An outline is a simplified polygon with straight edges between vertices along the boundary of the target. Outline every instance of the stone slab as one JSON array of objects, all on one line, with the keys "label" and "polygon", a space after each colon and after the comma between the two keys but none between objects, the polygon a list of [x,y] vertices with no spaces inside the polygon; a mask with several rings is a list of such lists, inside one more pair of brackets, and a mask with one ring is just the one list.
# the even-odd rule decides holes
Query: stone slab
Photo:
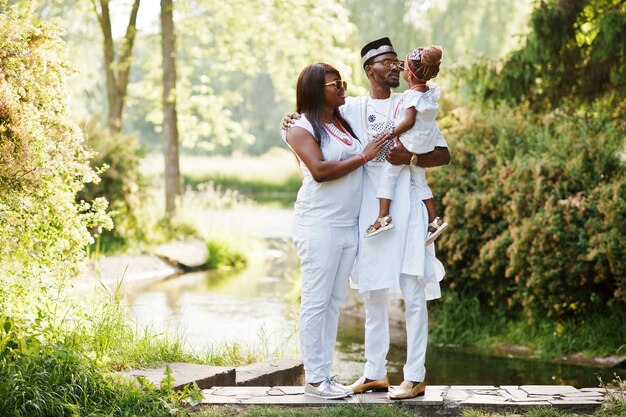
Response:
[{"label": "stone slab", "polygon": [[559,386],[559,385],[554,386],[552,385],[524,385],[519,388],[525,391],[530,395],[534,395],[538,396],[540,395],[551,396],[570,393],[579,392],[579,390],[572,386],[566,385]]},{"label": "stone slab", "polygon": [[158,257],[159,256],[142,254],[134,255],[123,254],[103,257],[88,261],[85,270],[83,278],[79,284],[85,286],[102,281],[108,287],[115,286],[118,282],[122,282],[126,284],[143,282],[161,279],[180,273],[180,269]]},{"label": "stone slab", "polygon": [[173,264],[178,266],[185,270],[196,269],[203,267],[206,263],[209,255],[207,245],[203,240],[197,239],[190,239],[183,241],[175,241],[162,244],[155,248],[154,254]]},{"label": "stone slab", "polygon": [[219,396],[239,396],[256,397],[267,396],[269,392],[272,388],[268,386],[242,387],[237,387],[230,386],[226,387],[217,387],[212,395]]},{"label": "stone slab", "polygon": [[300,395],[304,394],[304,386],[276,386],[272,388],[274,389],[272,390],[279,390],[285,394],[286,395]]},{"label": "stone slab", "polygon": [[[237,387],[217,388],[203,391],[205,398],[204,404],[228,404],[288,406],[293,407],[309,407],[366,404],[397,404],[425,415],[456,415],[467,409],[478,409],[493,412],[519,413],[542,407],[553,407],[564,411],[589,413],[601,406],[604,396],[597,396],[598,392],[592,391],[593,397],[574,396],[570,386],[557,386],[550,389],[546,386],[526,386],[530,392],[535,392],[534,387],[542,394],[516,398],[509,391],[513,391],[520,396],[522,390],[516,386],[508,386],[509,390],[486,387],[467,389],[461,389],[455,386],[441,386],[437,389],[427,388],[425,396],[404,400],[390,400],[387,393],[364,393],[337,400],[326,400],[303,395],[303,386],[261,387]],[[555,394],[547,394],[550,390]]]},{"label": "stone slab", "polygon": [[186,385],[195,382],[201,390],[217,386],[222,386],[235,385],[235,369],[233,368],[215,366],[184,363],[169,363],[157,368],[143,369],[138,369],[124,372],[121,374],[128,378],[144,377],[158,387],[165,376],[166,365],[170,366],[174,380],[174,389],[181,389]]},{"label": "stone slab", "polygon": [[247,366],[236,368],[236,386],[304,386],[304,368],[301,362],[293,359],[274,359],[269,361],[256,363]]}]

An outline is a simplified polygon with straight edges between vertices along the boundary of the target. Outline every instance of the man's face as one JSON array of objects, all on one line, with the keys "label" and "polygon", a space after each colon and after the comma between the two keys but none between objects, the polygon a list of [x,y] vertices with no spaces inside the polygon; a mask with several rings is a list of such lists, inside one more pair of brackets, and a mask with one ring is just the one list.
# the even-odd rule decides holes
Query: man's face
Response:
[{"label": "man's face", "polygon": [[368,74],[370,81],[384,85],[390,88],[395,88],[399,86],[400,82],[401,63],[398,61],[396,53],[388,53],[375,57],[372,63],[368,65],[369,69]]}]

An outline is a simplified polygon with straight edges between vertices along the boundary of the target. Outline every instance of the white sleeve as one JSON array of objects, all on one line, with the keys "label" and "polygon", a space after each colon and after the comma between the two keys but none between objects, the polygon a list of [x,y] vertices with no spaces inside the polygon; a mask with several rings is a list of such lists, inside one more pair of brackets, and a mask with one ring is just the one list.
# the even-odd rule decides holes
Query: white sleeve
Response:
[{"label": "white sleeve", "polygon": [[438,127],[437,128],[437,132],[436,134],[437,136],[435,144],[435,147],[448,147],[447,143],[442,133]]}]

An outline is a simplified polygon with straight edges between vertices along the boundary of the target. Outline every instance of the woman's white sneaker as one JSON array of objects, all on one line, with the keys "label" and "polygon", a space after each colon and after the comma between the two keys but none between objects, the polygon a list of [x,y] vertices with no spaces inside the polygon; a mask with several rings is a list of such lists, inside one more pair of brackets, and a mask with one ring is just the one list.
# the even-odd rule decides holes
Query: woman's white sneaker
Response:
[{"label": "woman's white sneaker", "polygon": [[326,379],[321,382],[319,386],[314,386],[309,383],[306,383],[304,393],[309,396],[325,399],[339,399],[344,398],[350,395],[350,393],[336,385],[337,383],[334,384],[330,379]]}]

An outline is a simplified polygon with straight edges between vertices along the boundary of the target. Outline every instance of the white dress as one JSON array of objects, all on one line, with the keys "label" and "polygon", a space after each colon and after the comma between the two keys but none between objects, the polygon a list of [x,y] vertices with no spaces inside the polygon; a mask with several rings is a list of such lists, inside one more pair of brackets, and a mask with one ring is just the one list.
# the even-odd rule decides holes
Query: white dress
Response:
[{"label": "white dress", "polygon": [[[302,286],[299,326],[300,351],[305,370],[305,378],[308,383],[318,382],[330,377],[335,347],[340,306],[344,298],[350,273],[353,268],[358,247],[357,219],[361,202],[363,170],[358,168],[338,179],[319,183],[315,181],[311,173],[301,160],[300,165],[303,175],[303,182],[298,194],[294,209],[294,219],[293,238],[301,264]],[[321,139],[320,148],[325,161],[340,161],[356,156],[362,149],[361,143],[333,125],[325,125],[329,132]],[[302,116],[293,126],[303,128],[314,136],[314,131],[306,116]]]},{"label": "white dress", "polygon": [[[440,95],[440,88],[434,84],[429,84],[429,91],[423,92],[409,89],[402,93],[402,103],[400,107],[402,114],[406,114],[406,110],[412,107],[416,109],[417,113],[413,127],[398,137],[400,141],[406,149],[413,153],[422,154],[433,151],[441,133],[436,123],[438,108],[437,100]],[[419,169],[415,166],[393,165],[386,162],[382,169],[376,196],[378,198],[393,199],[397,178],[401,170],[409,170],[411,174],[411,182],[416,188],[420,199],[424,200],[434,198],[427,182],[424,169]]]},{"label": "white dress", "polygon": [[[409,169],[402,170],[399,174],[390,213],[396,227],[370,239],[364,239],[365,230],[378,213],[378,203],[376,192],[386,154],[386,148],[377,157],[365,165],[362,202],[359,217],[359,251],[351,279],[352,284],[366,297],[370,291],[388,289],[390,298],[402,298],[399,283],[401,274],[417,276],[425,284],[425,295],[427,300],[439,298],[441,295],[439,283],[445,274],[445,269],[435,255],[434,245],[425,246],[428,220],[428,213],[415,185],[411,183],[411,175]],[[353,128],[356,134],[365,144],[373,134],[390,129],[402,120],[404,113],[401,109],[402,103],[402,95],[394,92],[389,99],[376,100],[366,96],[355,98],[348,98],[345,105],[340,108],[343,116]],[[440,131],[437,138],[436,146],[448,147]],[[423,167],[413,167],[418,171],[424,171]]]}]

